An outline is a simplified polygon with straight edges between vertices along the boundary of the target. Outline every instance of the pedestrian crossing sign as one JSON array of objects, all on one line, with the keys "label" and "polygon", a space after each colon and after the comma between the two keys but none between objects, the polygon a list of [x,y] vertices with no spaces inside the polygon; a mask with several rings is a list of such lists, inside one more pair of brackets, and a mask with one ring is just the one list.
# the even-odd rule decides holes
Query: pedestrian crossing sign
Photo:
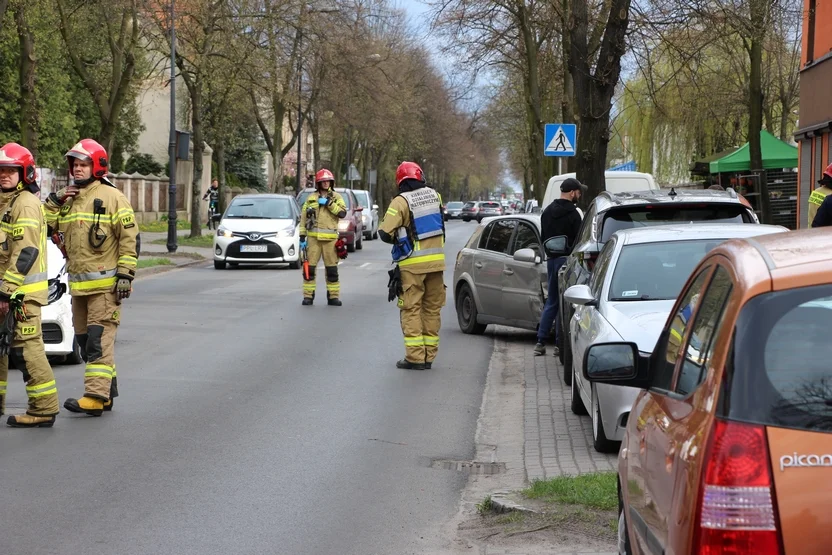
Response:
[{"label": "pedestrian crossing sign", "polygon": [[544,154],[547,156],[574,156],[576,143],[576,124],[545,124]]}]

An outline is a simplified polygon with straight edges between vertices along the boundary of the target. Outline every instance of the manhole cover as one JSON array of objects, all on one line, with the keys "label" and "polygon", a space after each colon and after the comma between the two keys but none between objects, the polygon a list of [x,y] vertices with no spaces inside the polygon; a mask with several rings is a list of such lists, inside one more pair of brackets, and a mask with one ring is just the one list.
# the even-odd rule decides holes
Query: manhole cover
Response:
[{"label": "manhole cover", "polygon": [[497,462],[461,461],[441,459],[436,459],[431,462],[431,468],[450,470],[461,472],[468,474],[487,475],[499,474],[505,472],[506,468],[505,463]]}]

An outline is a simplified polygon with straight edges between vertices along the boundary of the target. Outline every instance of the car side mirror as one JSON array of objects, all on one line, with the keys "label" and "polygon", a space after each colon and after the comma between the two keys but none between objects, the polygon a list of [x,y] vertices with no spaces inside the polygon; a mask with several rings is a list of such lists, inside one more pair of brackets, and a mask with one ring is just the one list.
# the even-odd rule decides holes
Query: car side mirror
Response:
[{"label": "car side mirror", "polygon": [[540,258],[535,250],[530,248],[525,248],[517,250],[512,257],[515,261],[522,262],[538,264],[541,262]]},{"label": "car side mirror", "polygon": [[551,258],[557,258],[569,255],[568,240],[566,236],[562,235],[549,238],[544,243],[544,252]]},{"label": "car side mirror", "polygon": [[580,285],[574,285],[568,288],[564,293],[564,299],[573,304],[584,306],[597,306],[597,302],[588,285],[578,284]]},{"label": "car side mirror", "polygon": [[637,345],[631,342],[617,342],[615,343],[600,343],[590,346],[585,352],[583,364],[583,374],[586,379],[593,382],[632,387],[643,389],[649,388],[649,357],[641,355]]}]

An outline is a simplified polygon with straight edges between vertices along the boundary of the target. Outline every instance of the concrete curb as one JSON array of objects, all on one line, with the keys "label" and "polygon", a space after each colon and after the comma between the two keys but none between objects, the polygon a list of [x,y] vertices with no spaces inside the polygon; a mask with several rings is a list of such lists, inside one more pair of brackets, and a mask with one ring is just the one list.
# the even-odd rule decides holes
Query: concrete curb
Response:
[{"label": "concrete curb", "polygon": [[494,512],[500,513],[515,512],[520,512],[532,514],[546,514],[542,511],[520,503],[516,498],[520,495],[515,492],[509,491],[498,491],[491,494],[491,501]]},{"label": "concrete curb", "polygon": [[137,271],[136,280],[140,279],[144,277],[149,277],[155,275],[193,266],[210,262],[208,259],[198,259],[181,264],[167,265],[158,266],[142,269]]}]

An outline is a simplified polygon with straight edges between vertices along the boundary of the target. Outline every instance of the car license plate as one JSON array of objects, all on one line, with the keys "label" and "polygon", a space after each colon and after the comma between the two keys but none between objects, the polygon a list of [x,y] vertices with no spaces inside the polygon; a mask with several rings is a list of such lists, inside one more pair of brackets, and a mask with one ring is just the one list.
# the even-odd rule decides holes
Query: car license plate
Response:
[{"label": "car license plate", "polygon": [[261,253],[267,253],[267,245],[241,245],[240,252]]}]

